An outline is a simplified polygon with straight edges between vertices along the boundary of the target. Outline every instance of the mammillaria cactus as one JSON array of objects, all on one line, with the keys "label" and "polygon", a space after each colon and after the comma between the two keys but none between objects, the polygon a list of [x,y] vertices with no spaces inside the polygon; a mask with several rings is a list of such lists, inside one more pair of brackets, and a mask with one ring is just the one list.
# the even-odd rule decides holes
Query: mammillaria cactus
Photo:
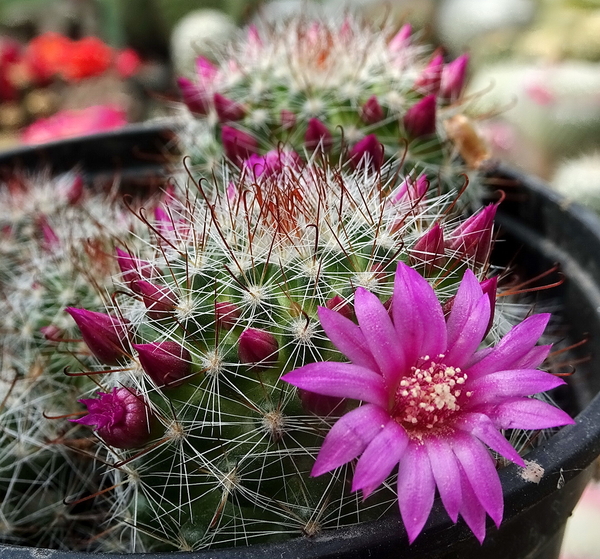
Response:
[{"label": "mammillaria cactus", "polygon": [[183,147],[202,176],[219,171],[223,154],[236,166],[253,155],[263,156],[283,146],[306,159],[319,155],[338,163],[348,160],[357,167],[367,155],[369,164],[377,168],[385,161],[393,160],[405,173],[414,169],[425,173],[434,186],[445,190],[458,188],[463,182],[460,174],[481,165],[489,154],[465,115],[466,105],[462,95],[469,55],[463,55],[446,64],[440,52],[430,53],[416,41],[408,24],[395,33],[391,28],[376,29],[349,17],[342,24],[296,19],[269,30],[249,27],[245,35],[231,46],[217,66],[201,56],[197,60],[197,79],[179,78],[182,98],[190,111],[181,118]]},{"label": "mammillaria cactus", "polygon": [[[473,469],[446,481],[464,485],[463,492],[446,490],[446,482],[435,477],[453,519],[461,512],[480,540],[484,537],[485,510],[499,523],[503,501],[487,445],[521,464],[521,458],[498,431],[509,426],[501,413],[484,417],[485,392],[476,390],[478,383],[490,382],[499,403],[535,410],[541,421],[514,420],[513,427],[548,427],[572,421],[561,410],[525,396],[562,384],[561,380],[537,369],[550,347],[535,345],[549,317],[533,318],[504,337],[476,375],[472,364],[484,355],[475,351],[488,334],[496,283],[486,279],[496,205],[490,205],[462,223],[448,211],[450,195],[425,199],[416,179],[400,181],[385,165],[381,173],[366,167],[351,170],[323,163],[298,164],[295,160],[258,177],[246,168],[223,179],[227,186],[198,183],[199,193],[190,188],[180,202],[170,195],[155,213],[154,240],[139,256],[153,272],[145,283],[154,287],[141,292],[129,265],[123,266],[122,286],[108,315],[97,316],[97,332],[120,317],[105,340],[120,356],[120,369],[109,372],[102,364],[87,371],[100,385],[100,394],[82,399],[90,414],[75,421],[93,426],[102,446],[97,449],[114,515],[110,524],[135,532],[131,550],[188,549],[278,540],[377,518],[388,511],[394,499],[392,463],[362,458],[357,464],[352,489],[362,489],[368,498],[364,504],[349,489],[354,457],[374,454],[366,445],[376,432],[359,434],[359,445],[342,426],[377,406],[377,414],[391,418],[399,444],[393,460],[400,462],[402,483],[407,483],[400,446],[424,462],[423,448],[430,449],[432,469],[437,447],[420,421],[430,421],[445,459],[449,445],[443,433],[451,427],[454,441],[464,442],[464,452],[448,463],[457,471],[476,455],[483,459],[490,496],[472,478]],[[410,340],[390,388],[384,388],[386,359],[393,360],[392,323],[401,345]],[[429,407],[423,411],[401,391],[412,363],[423,363],[423,379],[409,384]],[[429,492],[418,495],[419,521],[405,521],[412,541],[428,515],[434,485]],[[130,417],[120,408],[98,416],[100,405],[111,409],[119,393],[137,407]],[[494,383],[496,376],[520,374],[524,381],[511,383],[511,394]],[[406,424],[414,419],[427,446],[421,447]],[[156,315],[152,301],[161,301],[161,293],[169,293],[169,305]],[[387,389],[397,394],[392,412],[383,401]],[[343,430],[347,446],[330,443]],[[411,281],[394,274],[399,260],[401,268]],[[428,355],[448,353],[440,364]],[[123,434],[131,416],[131,439]],[[540,322],[529,336],[519,333]],[[401,500],[402,515],[409,515],[405,500]],[[441,303],[450,316],[446,325]],[[359,408],[352,399],[365,400]],[[322,441],[333,424],[332,435]]]}]

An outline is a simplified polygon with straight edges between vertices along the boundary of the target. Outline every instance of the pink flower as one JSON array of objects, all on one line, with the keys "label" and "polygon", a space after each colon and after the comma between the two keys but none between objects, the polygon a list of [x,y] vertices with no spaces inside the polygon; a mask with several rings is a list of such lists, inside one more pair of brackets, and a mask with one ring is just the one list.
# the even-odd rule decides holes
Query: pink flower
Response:
[{"label": "pink flower", "polygon": [[241,363],[249,365],[256,371],[269,367],[277,362],[279,355],[279,345],[276,338],[270,333],[263,330],[248,328],[241,333],[238,342],[238,356]]},{"label": "pink flower", "polygon": [[245,108],[239,103],[218,93],[214,93],[213,100],[216,111],[220,121],[224,122],[241,120],[245,115]]},{"label": "pink flower", "polygon": [[331,149],[333,142],[333,138],[331,133],[325,124],[317,118],[310,118],[308,124],[304,139],[307,149],[312,150],[319,148],[326,152]]},{"label": "pink flower", "polygon": [[384,112],[375,95],[373,95],[365,102],[361,109],[360,116],[363,121],[368,124],[374,124],[384,119]]},{"label": "pink flower", "polygon": [[453,61],[449,63],[443,68],[439,93],[440,97],[454,101],[459,98],[462,92],[465,81],[466,72],[469,60],[469,54],[465,54],[460,56]]},{"label": "pink flower", "polygon": [[415,81],[415,88],[423,94],[437,94],[440,88],[444,64],[443,63],[443,56],[440,54],[435,54],[427,66]]},{"label": "pink flower", "polygon": [[454,521],[461,515],[481,543],[485,536],[485,512],[499,525],[503,515],[502,489],[490,449],[523,467],[524,461],[501,433],[501,429],[540,429],[574,423],[565,412],[530,396],[565,383],[561,379],[536,369],[549,353],[549,346],[535,346],[549,319],[549,314],[533,315],[514,327],[494,348],[477,352],[486,331],[490,314],[490,300],[471,271],[466,270],[447,321],[433,289],[416,271],[401,262],[396,272],[391,315],[375,295],[360,287],[355,292],[355,309],[358,325],[331,310],[319,308],[319,317],[326,334],[337,348],[350,359],[351,363],[329,362],[310,363],[281,377],[301,389],[329,396],[358,400],[363,403],[337,421],[325,439],[312,471],[313,476],[321,475],[357,458],[352,487],[367,497],[398,468],[398,497],[400,512],[411,543],[419,535],[429,515],[437,489],[448,515]]},{"label": "pink flower", "polygon": [[253,136],[241,130],[225,125],[221,129],[221,139],[226,157],[236,165],[249,158],[250,156],[258,151],[258,142]]},{"label": "pink flower", "polygon": [[461,256],[474,258],[476,263],[485,263],[491,248],[494,219],[499,204],[490,204],[471,216],[455,229],[452,236],[447,243],[449,249],[459,252]]},{"label": "pink flower", "polygon": [[67,110],[59,112],[50,117],[37,120],[26,128],[22,133],[21,140],[26,144],[37,144],[67,138],[97,133],[120,128],[127,124],[126,114],[124,110],[115,106],[99,105],[77,110]]},{"label": "pink flower", "polygon": [[150,428],[147,407],[139,393],[133,389],[122,387],[113,389],[111,393],[98,392],[98,398],[78,400],[87,407],[89,412],[85,417],[71,421],[77,423],[95,426],[97,435],[106,443],[117,448],[126,449],[140,447],[150,439]]}]

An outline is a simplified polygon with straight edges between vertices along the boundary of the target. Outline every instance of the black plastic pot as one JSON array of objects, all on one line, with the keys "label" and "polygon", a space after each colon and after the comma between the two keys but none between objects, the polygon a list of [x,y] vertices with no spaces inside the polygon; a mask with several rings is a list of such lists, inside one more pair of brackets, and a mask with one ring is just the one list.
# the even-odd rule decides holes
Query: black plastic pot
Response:
[{"label": "black plastic pot", "polygon": [[[549,295],[557,299],[571,339],[578,340],[588,336],[590,341],[579,351],[591,357],[570,380],[570,388],[563,406],[577,418],[577,424],[564,428],[526,456],[526,460],[537,462],[545,471],[538,484],[522,479],[520,467],[510,466],[500,471],[505,501],[504,521],[499,530],[490,525],[485,543],[481,546],[463,523],[452,524],[438,501],[423,532],[410,547],[399,518],[390,518],[352,528],[326,532],[314,538],[299,538],[286,543],[217,550],[176,555],[188,559],[286,559],[341,558],[468,559],[484,557],[488,559],[557,559],[566,522],[590,477],[593,462],[600,453],[600,263],[600,222],[596,216],[578,205],[570,205],[539,182],[510,170],[499,168],[490,174],[494,182],[504,185],[509,195],[497,217],[503,231],[502,242],[496,244],[498,262],[510,261],[517,252],[517,265],[532,277],[558,262],[566,281]],[[118,174],[129,179],[164,179],[165,147],[170,135],[163,127],[138,127],[119,132],[104,134],[84,139],[58,142],[41,148],[18,150],[0,155],[0,171],[49,163],[55,171],[63,171],[78,163],[91,182],[114,175],[116,161]],[[74,559],[89,556],[81,553],[52,551],[0,545],[1,558],[18,559],[43,556],[55,559]],[[173,554],[101,555],[105,559],[163,559]]]}]

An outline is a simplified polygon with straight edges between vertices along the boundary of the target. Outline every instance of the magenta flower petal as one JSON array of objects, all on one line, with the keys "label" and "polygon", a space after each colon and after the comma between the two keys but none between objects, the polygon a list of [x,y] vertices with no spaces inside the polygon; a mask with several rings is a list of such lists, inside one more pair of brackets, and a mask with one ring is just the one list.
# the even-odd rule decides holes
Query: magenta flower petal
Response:
[{"label": "magenta flower petal", "polygon": [[363,332],[370,351],[378,366],[384,378],[392,385],[397,382],[399,377],[405,369],[406,363],[402,354],[398,349],[397,334],[386,309],[376,296],[363,288],[359,287],[355,293],[355,311],[361,331]]},{"label": "magenta flower petal", "polygon": [[310,476],[318,476],[330,471],[352,460],[361,454],[367,446],[384,428],[387,423],[391,421],[388,414],[380,407],[371,404],[367,404],[350,411],[336,422],[326,437],[324,441]]},{"label": "magenta flower petal", "polygon": [[474,274],[471,270],[466,270],[458,290],[452,304],[452,308],[447,322],[448,344],[449,349],[456,344],[469,320],[474,307],[479,301],[483,294],[481,286]]},{"label": "magenta flower petal", "polygon": [[353,478],[352,491],[363,489],[363,493],[365,498],[384,481],[390,474],[393,468],[397,466],[405,451],[409,441],[406,431],[395,421],[389,421],[382,430],[369,444],[358,461]]},{"label": "magenta flower petal", "polygon": [[446,348],[447,342],[446,324],[441,306],[431,286],[419,273],[400,261],[398,265],[395,278],[392,308],[394,324],[397,334],[397,340],[402,340],[402,345],[405,353],[404,357],[407,363],[414,363],[418,358],[426,355],[433,357],[443,353]]},{"label": "magenta flower petal", "polygon": [[336,348],[349,358],[353,364],[365,367],[374,371],[379,371],[377,364],[369,350],[368,344],[360,327],[347,318],[341,315],[340,312],[333,311],[323,307],[318,307],[318,314],[322,327],[329,338]]},{"label": "magenta flower petal", "polygon": [[552,347],[551,345],[544,345],[542,346],[535,346],[521,359],[515,362],[513,366],[520,369],[532,369],[540,366],[548,356]]},{"label": "magenta flower petal", "polygon": [[460,478],[460,484],[463,500],[460,513],[464,520],[480,543],[483,543],[486,533],[486,512],[479,502],[466,476],[462,472]]},{"label": "magenta flower petal", "polygon": [[567,413],[551,405],[536,399],[528,398],[516,398],[497,405],[487,413],[495,422],[498,427],[504,429],[543,429],[565,425],[574,424],[575,422]]},{"label": "magenta flower petal", "polygon": [[435,483],[426,449],[424,445],[412,443],[407,448],[400,462],[397,485],[399,506],[402,519],[407,531],[409,542],[412,543],[421,531],[428,517],[432,507],[435,493]]},{"label": "magenta flower petal", "polygon": [[471,306],[469,319],[465,321],[458,337],[446,352],[445,363],[450,364],[456,367],[464,367],[473,353],[478,347],[485,336],[488,327],[490,315],[490,304],[489,299],[486,295],[482,295],[475,305]]},{"label": "magenta flower petal", "polygon": [[378,405],[383,408],[387,407],[388,398],[384,380],[382,376],[363,367],[351,364],[334,362],[322,362],[318,363],[311,363],[284,375],[281,379],[297,387],[324,395],[355,399]]},{"label": "magenta flower petal", "polygon": [[521,466],[525,465],[523,460],[517,452],[504,436],[498,430],[490,418],[486,415],[479,413],[465,413],[455,422],[455,427],[469,433],[477,438],[493,450],[508,459]]},{"label": "magenta flower petal", "polygon": [[480,504],[490,516],[497,526],[501,523],[503,512],[503,500],[502,489],[493,458],[480,441],[456,431],[452,441],[453,450]]},{"label": "magenta flower petal", "polygon": [[428,454],[433,476],[443,504],[452,521],[456,522],[462,502],[461,486],[457,482],[461,475],[458,463],[450,444],[445,440],[439,437],[432,437],[427,439],[425,444]]},{"label": "magenta flower petal", "polygon": [[550,314],[538,314],[527,318],[522,322],[511,329],[502,339],[495,348],[476,364],[469,368],[469,374],[472,379],[497,371],[511,369],[515,363],[524,358],[536,344],[543,332],[550,318]]},{"label": "magenta flower petal", "polygon": [[518,369],[492,373],[474,380],[470,385],[473,393],[469,403],[472,407],[480,403],[493,403],[517,396],[529,396],[552,389],[565,383],[562,379],[546,372],[534,369]]}]

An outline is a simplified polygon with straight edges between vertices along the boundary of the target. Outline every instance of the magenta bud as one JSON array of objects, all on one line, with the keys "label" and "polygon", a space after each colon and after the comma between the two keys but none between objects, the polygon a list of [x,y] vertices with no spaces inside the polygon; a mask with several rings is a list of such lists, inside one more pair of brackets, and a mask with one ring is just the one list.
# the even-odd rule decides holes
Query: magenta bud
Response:
[{"label": "magenta bud", "polygon": [[233,327],[237,322],[241,315],[239,307],[233,303],[227,302],[215,302],[215,313],[216,321],[219,327],[227,329]]},{"label": "magenta bud", "polygon": [[143,278],[149,279],[152,275],[151,263],[138,259],[117,247],[116,249],[117,257],[117,262],[121,272],[123,281],[131,287],[135,291],[133,283]]},{"label": "magenta bud", "polygon": [[244,107],[239,103],[224,96],[219,93],[215,93],[213,97],[214,106],[220,121],[224,122],[241,120],[245,115],[246,112]]},{"label": "magenta bud", "polygon": [[252,366],[256,370],[263,369],[277,363],[279,347],[277,340],[271,333],[253,328],[250,328],[243,331],[238,340],[238,356],[241,363]]},{"label": "magenta bud", "polygon": [[114,447],[123,449],[136,448],[144,445],[150,438],[150,421],[148,409],[141,394],[133,388],[115,388],[109,393],[99,392],[96,398],[78,400],[88,408],[88,415],[71,421],[79,424],[95,426],[95,432],[105,443]]},{"label": "magenta bud", "polygon": [[280,113],[280,117],[281,127],[285,130],[289,130],[295,126],[297,120],[295,114],[291,111],[284,109]]},{"label": "magenta bud", "polygon": [[327,396],[304,390],[298,388],[298,393],[303,407],[306,411],[321,417],[327,417],[329,416],[338,417],[344,414],[346,407],[346,399],[332,396]]},{"label": "magenta bud", "polygon": [[161,285],[157,285],[144,280],[138,280],[133,282],[134,290],[142,296],[149,317],[156,320],[167,317],[176,309],[177,303],[177,298],[175,294],[169,287]]},{"label": "magenta bud", "polygon": [[224,125],[221,132],[221,138],[225,154],[230,161],[239,166],[245,160],[258,151],[258,142],[252,135],[232,127]]},{"label": "magenta bud", "polygon": [[384,158],[384,149],[382,145],[378,140],[375,134],[370,134],[355,144],[349,151],[349,158],[352,164],[355,168],[359,166],[364,159],[370,165],[372,169],[376,171],[380,169]]},{"label": "magenta bud", "polygon": [[440,224],[436,223],[423,235],[419,238],[413,247],[409,252],[411,263],[413,265],[424,265],[426,275],[431,275],[438,267],[443,266],[445,259],[445,252],[443,230]]},{"label": "magenta bud", "polygon": [[453,101],[459,98],[464,86],[467,67],[469,60],[469,54],[463,54],[445,66],[442,72],[440,88],[439,94],[443,99],[447,99]]},{"label": "magenta bud", "polygon": [[49,250],[53,250],[59,247],[61,243],[59,238],[56,234],[53,228],[50,226],[45,218],[40,218],[40,226],[42,231],[43,245],[45,249]]},{"label": "magenta bud", "polygon": [[361,119],[367,124],[374,124],[383,120],[384,116],[384,112],[375,95],[373,95],[366,101],[362,107],[361,112]]},{"label": "magenta bud", "polygon": [[92,353],[101,363],[109,365],[117,365],[129,353],[128,332],[129,321],[110,315],[77,308],[69,307],[64,310],[72,316],[81,332],[84,341]]},{"label": "magenta bud", "polygon": [[204,89],[187,78],[183,77],[177,78],[177,83],[184,103],[192,113],[203,115],[207,114],[208,110],[207,101],[207,94]]},{"label": "magenta bud", "polygon": [[436,130],[436,99],[435,95],[428,95],[422,99],[406,111],[403,121],[406,130],[411,137],[418,137],[433,134]]},{"label": "magenta bud", "polygon": [[341,296],[337,295],[326,301],[325,306],[329,309],[337,312],[346,318],[352,319],[354,312],[351,304],[347,303]]},{"label": "magenta bud", "polygon": [[202,56],[196,57],[196,70],[197,74],[200,79],[201,83],[205,85],[212,84],[216,76],[218,70],[216,66],[206,58]]},{"label": "magenta bud", "polygon": [[58,342],[62,341],[63,331],[58,327],[54,325],[49,325],[39,328],[40,331],[46,340],[54,342]]},{"label": "magenta bud", "polygon": [[470,217],[454,230],[452,237],[447,244],[449,249],[459,252],[461,256],[472,257],[479,264],[485,263],[491,249],[493,226],[498,204],[490,204],[477,213]]},{"label": "magenta bud", "polygon": [[178,343],[170,341],[163,341],[144,344],[136,344],[132,346],[138,353],[138,358],[141,365],[144,370],[151,378],[158,387],[175,387],[181,385],[190,377],[192,370],[192,360],[190,352]]},{"label": "magenta bud", "polygon": [[429,187],[429,182],[425,174],[420,174],[415,181],[410,177],[405,178],[399,187],[397,192],[392,196],[392,201],[398,203],[404,201],[414,202],[422,199],[425,195]]},{"label": "magenta bud", "polygon": [[74,178],[72,183],[67,190],[66,194],[66,198],[69,205],[76,205],[81,199],[83,195],[84,191],[84,184],[83,177],[78,173]]},{"label": "magenta bud", "polygon": [[247,28],[247,37],[249,44],[255,47],[262,47],[263,43],[256,25],[250,24]]},{"label": "magenta bud", "polygon": [[490,301],[490,319],[486,330],[486,334],[489,332],[493,324],[494,319],[496,302],[497,293],[498,275],[493,277],[485,280],[480,283],[483,293],[487,295]]},{"label": "magenta bud", "polygon": [[397,53],[401,51],[409,45],[412,33],[412,26],[408,23],[402,26],[402,27],[390,41],[388,44],[389,51],[393,53]]},{"label": "magenta bud", "polygon": [[302,163],[300,156],[294,151],[288,150],[271,150],[263,156],[256,154],[252,154],[244,163],[244,167],[250,169],[255,179],[263,175],[267,177],[281,173],[284,168],[298,169]]},{"label": "magenta bud", "polygon": [[437,94],[440,88],[444,63],[442,54],[434,54],[431,60],[426,67],[418,77],[415,82],[415,89],[421,93],[426,95],[431,94]]},{"label": "magenta bud", "polygon": [[318,119],[313,117],[309,120],[304,140],[307,149],[312,150],[319,148],[326,152],[331,149],[333,142],[333,138],[331,133],[325,124]]}]

